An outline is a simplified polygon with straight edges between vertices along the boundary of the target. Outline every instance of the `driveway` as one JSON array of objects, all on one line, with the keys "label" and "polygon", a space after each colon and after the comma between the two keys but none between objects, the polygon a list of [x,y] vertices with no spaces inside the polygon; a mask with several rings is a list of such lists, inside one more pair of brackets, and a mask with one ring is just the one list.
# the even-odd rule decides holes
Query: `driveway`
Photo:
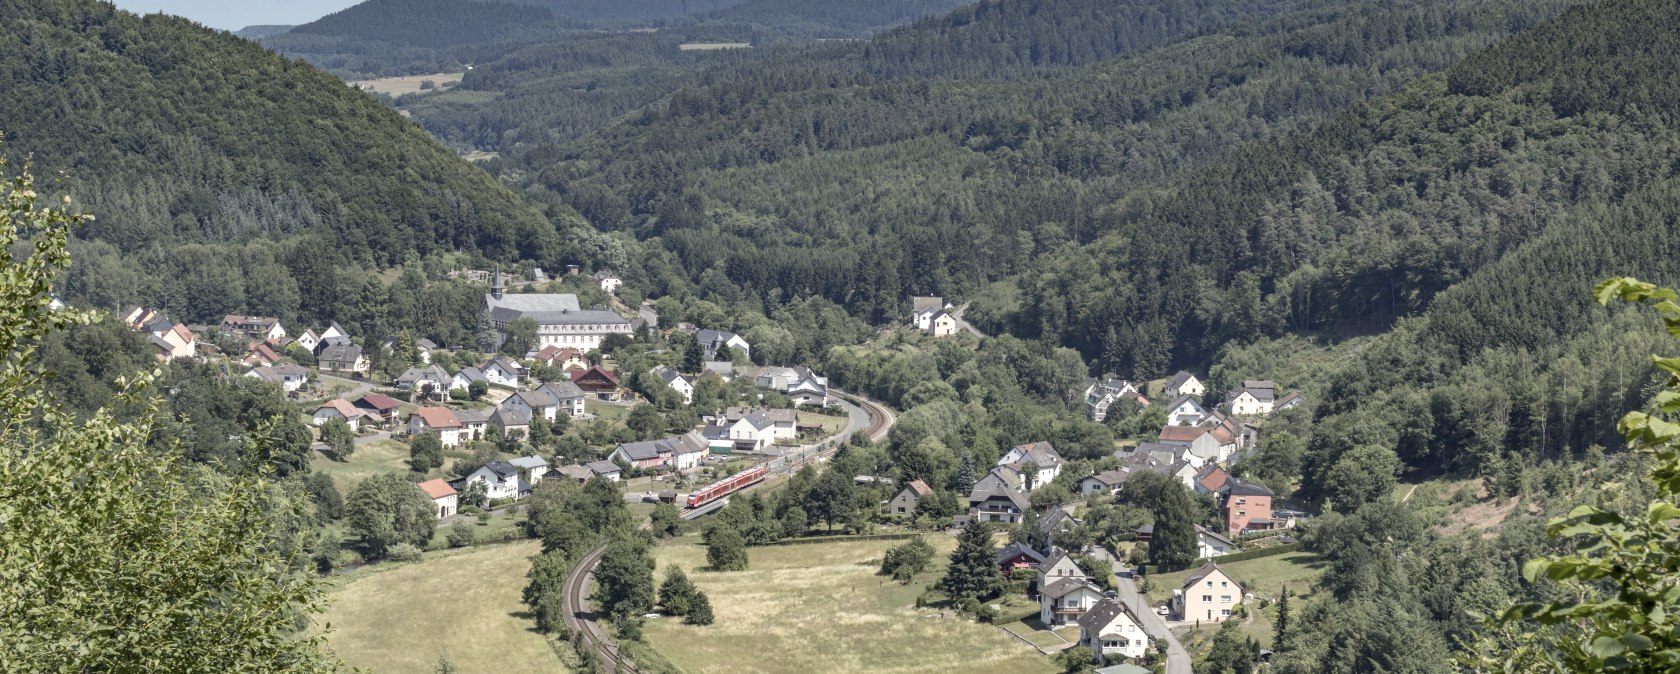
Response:
[{"label": "driveway", "polygon": [[375,383],[349,379],[322,373],[317,375],[318,379],[323,382],[338,386],[349,386],[353,388],[340,396],[347,400],[355,399],[372,391],[375,387]]},{"label": "driveway", "polygon": [[959,328],[968,332],[978,338],[984,338],[986,335],[970,324],[963,317],[966,310],[970,304],[966,302],[960,306],[955,308],[951,313]]},{"label": "driveway", "polygon": [[[1156,613],[1146,597],[1141,594],[1132,579],[1120,576],[1117,580],[1117,596],[1141,621],[1146,632],[1155,638],[1164,640],[1168,643],[1167,656],[1167,674],[1193,674],[1190,655],[1171,632],[1163,619]],[[1116,561],[1114,565],[1117,572],[1123,567]]]}]

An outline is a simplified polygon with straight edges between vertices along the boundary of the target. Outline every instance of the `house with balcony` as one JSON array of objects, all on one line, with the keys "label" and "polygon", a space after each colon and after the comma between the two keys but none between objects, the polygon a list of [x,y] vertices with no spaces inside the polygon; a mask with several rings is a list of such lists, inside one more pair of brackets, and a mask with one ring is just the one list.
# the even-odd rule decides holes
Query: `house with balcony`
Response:
[{"label": "house with balcony", "polygon": [[1040,619],[1044,626],[1051,628],[1074,624],[1097,604],[1105,598],[1102,589],[1082,575],[1077,577],[1059,577],[1039,587]]},{"label": "house with balcony", "polygon": [[1131,660],[1140,659],[1150,652],[1150,638],[1135,615],[1118,599],[1104,597],[1077,620],[1080,627],[1080,644],[1090,649],[1100,664],[1118,656]]}]

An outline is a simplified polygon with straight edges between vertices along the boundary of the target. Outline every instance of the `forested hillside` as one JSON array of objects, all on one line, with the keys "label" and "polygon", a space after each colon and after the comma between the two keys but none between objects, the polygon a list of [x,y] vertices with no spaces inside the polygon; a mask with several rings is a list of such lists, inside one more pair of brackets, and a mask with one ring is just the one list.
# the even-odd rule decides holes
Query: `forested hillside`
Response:
[{"label": "forested hillside", "polygon": [[9,27],[0,38],[0,77],[8,94],[0,100],[0,127],[7,136],[0,150],[12,157],[36,156],[36,171],[67,171],[72,179],[67,186],[99,219],[83,233],[129,252],[188,243],[224,244],[260,238],[315,236],[348,262],[389,265],[437,250],[482,250],[498,256],[557,257],[576,242],[495,180],[458,159],[388,108],[308,66],[283,59],[249,42],[159,14],[142,18],[93,0],[8,0],[0,3],[0,19]]},{"label": "forested hillside", "polygon": [[467,2],[460,0],[370,0],[291,29],[290,35],[344,36],[408,47],[443,48],[469,43],[496,40],[509,30],[548,21],[553,16],[545,8],[501,2]]},{"label": "forested hillside", "polygon": [[[1164,21],[1161,35],[1127,32],[1125,3],[1104,3],[1109,22],[1063,22],[1052,9],[1064,1],[1077,13],[1089,5],[1073,0],[1045,0],[1040,15],[1024,16],[992,8],[919,23],[870,42],[867,60],[846,51],[789,56],[781,66],[721,71],[590,137],[562,147],[532,147],[510,161],[601,228],[633,232],[679,254],[684,266],[678,272],[724,298],[764,301],[776,296],[815,294],[840,302],[874,321],[897,316],[908,294],[971,296],[987,283],[1026,271],[1071,268],[1066,264],[1042,264],[1039,257],[1097,240],[1172,191],[1172,180],[1234,154],[1243,144],[1303,128],[1373,94],[1394,91],[1558,10],[1562,3],[1358,3],[1338,8],[1296,10],[1256,23],[1254,15],[1286,7],[1245,5],[1242,24],[1193,38],[1182,33],[1218,23],[1198,7]],[[891,45],[914,45],[923,34],[936,45],[946,33],[975,44],[975,59],[997,67],[998,77],[956,77],[971,67],[954,61],[950,78],[931,80],[906,74],[934,61]],[[1171,349],[1173,335],[1145,318],[1111,321],[1068,340],[1092,357],[1104,351],[1088,347],[1109,330],[1149,331],[1151,348]],[[1087,55],[1033,58],[1068,45],[1095,45]],[[1125,303],[1136,299],[1117,278],[1102,300]],[[1150,375],[1169,364],[1165,350],[1136,372]],[[1186,39],[1133,55],[1129,49],[1171,41],[1175,34]],[[631,272],[655,280],[672,272],[656,268]],[[1063,64],[1094,60],[1099,53],[1111,58],[1078,68]],[[1131,360],[1101,364],[1130,372]],[[1110,283],[1098,274],[1082,274],[1087,283]]]}]

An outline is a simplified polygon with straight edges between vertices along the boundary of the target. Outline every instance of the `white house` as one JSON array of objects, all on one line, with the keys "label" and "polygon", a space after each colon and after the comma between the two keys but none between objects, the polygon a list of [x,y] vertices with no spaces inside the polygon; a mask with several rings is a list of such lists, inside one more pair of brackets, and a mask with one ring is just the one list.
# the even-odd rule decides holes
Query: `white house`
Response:
[{"label": "white house", "polygon": [[929,321],[928,335],[939,338],[955,335],[958,330],[958,324],[955,316],[950,310],[942,310],[934,315]]},{"label": "white house", "polygon": [[1111,407],[1121,400],[1133,400],[1143,407],[1147,407],[1151,402],[1141,394],[1137,387],[1127,380],[1108,378],[1110,379],[1088,379],[1085,400],[1087,416],[1091,422],[1100,423],[1105,420]]},{"label": "white house", "polygon": [[1064,550],[1056,549],[1038,566],[1038,580],[1041,588],[1057,580],[1067,578],[1075,578],[1084,579],[1089,577]]},{"label": "white house", "polygon": [[735,451],[762,451],[775,443],[775,422],[764,413],[755,411],[742,417],[729,426],[728,437]]},{"label": "white house", "polygon": [[517,386],[526,374],[525,368],[506,355],[499,355],[490,359],[479,367],[489,384],[508,386],[512,387]]},{"label": "white house", "polygon": [[437,518],[442,519],[454,514],[458,511],[458,492],[442,479],[434,479],[419,483],[418,487],[430,498],[434,501],[437,509]]},{"label": "white house", "polygon": [[1197,536],[1198,558],[1205,559],[1213,559],[1231,553],[1235,550],[1235,546],[1229,538],[1197,524],[1196,528]]},{"label": "white house", "polygon": [[313,353],[320,342],[320,337],[311,328],[297,337],[295,342],[303,348]]},{"label": "white house", "polygon": [[586,395],[576,384],[569,381],[544,383],[535,390],[546,393],[555,399],[559,406],[559,411],[573,418],[583,417],[586,413],[585,405]]},{"label": "white house", "polygon": [[277,318],[269,317],[234,315],[226,315],[219,326],[220,330],[225,333],[239,333],[257,341],[274,341],[285,337],[287,333]]},{"label": "white house", "polygon": [[452,390],[469,390],[471,386],[474,382],[484,382],[487,386],[490,382],[481,369],[471,366],[462,368],[452,376],[449,388]]},{"label": "white house", "polygon": [[349,340],[350,336],[338,323],[332,322],[319,336],[318,344],[325,343],[331,343],[344,340]]},{"label": "white house", "polygon": [[1104,598],[1091,607],[1078,621],[1080,628],[1080,644],[1089,648],[1098,659],[1105,662],[1110,657],[1118,655],[1131,660],[1137,660],[1149,653],[1150,638],[1144,630],[1140,622],[1123,603],[1114,598]]},{"label": "white house", "polygon": [[1220,622],[1231,616],[1234,608],[1243,601],[1243,588],[1214,562],[1209,562],[1188,577],[1181,588],[1175,591],[1171,603],[1172,610],[1179,620],[1210,622]]},{"label": "white house", "polygon": [[1075,623],[1099,602],[1103,600],[1104,596],[1101,589],[1084,576],[1057,578],[1039,586],[1039,596],[1041,607],[1040,619],[1043,624],[1052,628]]},{"label": "white house", "polygon": [[307,383],[309,376],[309,372],[300,366],[288,363],[282,363],[271,366],[257,367],[244,375],[280,385],[284,392],[295,392]]},{"label": "white house", "polygon": [[604,291],[613,295],[622,284],[622,280],[609,270],[602,270],[594,274],[592,278],[599,286]]},{"label": "white house", "polygon": [[486,464],[463,479],[462,485],[470,485],[475,482],[485,483],[487,499],[518,499],[529,490],[528,483],[523,479],[522,471],[507,461],[497,460]]},{"label": "white house", "polygon": [[351,431],[358,431],[362,420],[367,413],[363,410],[342,399],[334,399],[321,404],[315,411],[312,417],[313,424],[317,426],[324,426],[331,418],[344,418]]},{"label": "white house", "polygon": [[1246,380],[1240,386],[1233,389],[1227,394],[1226,401],[1231,414],[1241,416],[1271,414],[1276,397],[1276,383],[1264,380]]},{"label": "white house", "polygon": [[560,403],[553,395],[538,388],[538,390],[520,391],[507,398],[501,405],[501,408],[515,410],[521,412],[533,419],[539,417],[552,422],[556,417],[560,408]]},{"label": "white house", "polygon": [[1168,403],[1167,410],[1167,424],[1177,426],[1191,426],[1198,425],[1209,416],[1208,410],[1199,403],[1192,395],[1180,395]]},{"label": "white house", "polygon": [[1079,495],[1088,496],[1103,494],[1110,495],[1117,493],[1129,475],[1125,470],[1111,470],[1095,474],[1082,479],[1079,485]]},{"label": "white house", "polygon": [[487,430],[490,425],[491,412],[474,409],[463,409],[456,411],[456,415],[461,424],[458,438],[463,442],[487,439]]},{"label": "white house", "polygon": [[411,436],[426,432],[433,432],[438,435],[444,447],[453,447],[461,444],[462,423],[452,410],[442,407],[423,407],[415,410],[410,414],[407,430]]},{"label": "white house", "polygon": [[369,370],[370,364],[368,359],[364,355],[361,347],[349,342],[339,342],[332,345],[323,347],[317,357],[319,369],[341,372],[363,373]]},{"label": "white house", "polygon": [[666,386],[677,392],[681,396],[685,404],[692,404],[694,391],[693,379],[680,373],[674,369],[663,365],[659,365],[652,368],[651,373],[660,378]]},{"label": "white house", "polygon": [[508,463],[523,471],[522,476],[529,484],[534,485],[542,480],[542,475],[550,469],[548,461],[538,456],[532,455],[509,460]]},{"label": "white house", "polygon": [[932,296],[917,296],[912,298],[912,310],[909,322],[918,329],[925,332],[931,330],[934,316],[953,306],[944,301],[942,297]]},{"label": "white house", "polygon": [[1036,471],[1032,478],[1031,485],[1033,489],[1050,483],[1060,472],[1063,463],[1062,459],[1049,442],[1042,441],[1017,446],[1011,449],[1000,458],[996,465],[1016,467],[1018,471],[1029,463],[1036,467]]},{"label": "white house", "polygon": [[743,337],[731,332],[708,329],[700,329],[695,334],[695,338],[702,349],[706,360],[717,360],[717,356],[722,347],[727,347],[744,357],[750,357],[750,344]]},{"label": "white house", "polygon": [[1175,398],[1186,395],[1201,398],[1205,393],[1205,385],[1196,376],[1189,372],[1181,370],[1168,380],[1165,386],[1165,394],[1171,398]]}]

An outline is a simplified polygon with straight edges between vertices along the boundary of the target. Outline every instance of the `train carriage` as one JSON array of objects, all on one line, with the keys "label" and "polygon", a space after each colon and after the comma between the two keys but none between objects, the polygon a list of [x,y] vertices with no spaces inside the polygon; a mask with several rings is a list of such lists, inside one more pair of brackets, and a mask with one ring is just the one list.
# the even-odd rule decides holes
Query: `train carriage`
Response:
[{"label": "train carriage", "polygon": [[748,486],[763,480],[768,475],[768,465],[760,465],[755,467],[742,471],[692,493],[689,497],[687,503],[687,508],[696,508],[723,498]]}]

